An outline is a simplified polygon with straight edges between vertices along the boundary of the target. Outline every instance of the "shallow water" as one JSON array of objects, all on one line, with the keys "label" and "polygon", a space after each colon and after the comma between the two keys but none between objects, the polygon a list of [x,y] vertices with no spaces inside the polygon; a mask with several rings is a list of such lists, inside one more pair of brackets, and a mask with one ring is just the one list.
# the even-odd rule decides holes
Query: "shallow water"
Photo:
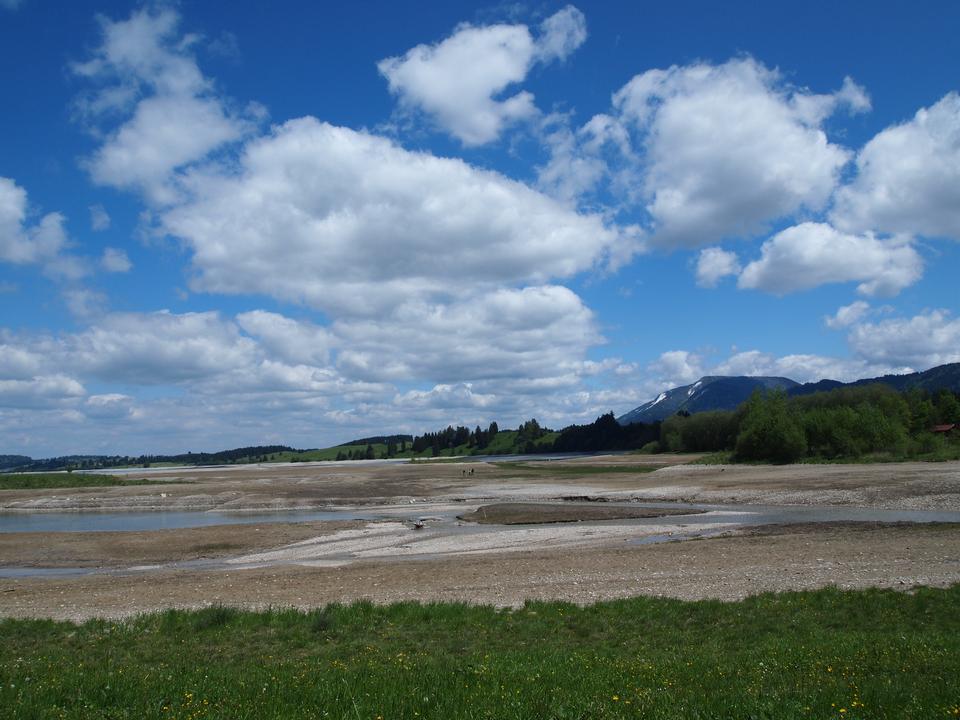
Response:
[{"label": "shallow water", "polygon": [[817,506],[729,505],[686,505],[670,504],[669,507],[684,507],[706,510],[709,514],[697,516],[697,522],[728,523],[751,526],[771,524],[787,524],[833,522],[909,522],[914,523],[947,522],[960,523],[960,512],[950,511],[897,510],[836,506],[827,507]]},{"label": "shallow water", "polygon": [[214,525],[301,522],[333,520],[371,519],[381,517],[377,512],[356,510],[331,510],[327,511],[289,511],[265,513],[227,513],[211,511],[95,512],[21,512],[0,514],[0,533],[31,532],[84,532],[139,531],[204,527]]},{"label": "shallow water", "polygon": [[24,568],[14,567],[0,567],[0,578],[14,579],[19,578],[44,577],[65,577],[89,575],[98,572],[98,569],[81,567],[75,568],[42,568],[28,567]]},{"label": "shallow water", "polygon": [[[442,522],[452,521],[457,511],[436,512],[426,504],[407,509],[370,507],[315,511],[295,510],[291,511],[230,513],[215,511],[85,512],[21,512],[0,514],[0,533],[27,532],[78,532],[141,531],[188,528],[231,524],[287,523],[296,522],[399,519],[408,520],[430,513]],[[700,524],[732,524],[742,526],[820,522],[960,522],[960,512],[940,511],[893,510],[836,506],[832,507],[745,505],[718,505],[671,503],[602,503],[608,507],[623,505],[629,507],[687,509],[699,513],[690,517],[680,516],[594,521],[604,523],[662,524],[667,522],[681,526],[689,522]],[[479,531],[480,527],[467,523],[464,527]],[[492,529],[500,526],[486,525]]]}]

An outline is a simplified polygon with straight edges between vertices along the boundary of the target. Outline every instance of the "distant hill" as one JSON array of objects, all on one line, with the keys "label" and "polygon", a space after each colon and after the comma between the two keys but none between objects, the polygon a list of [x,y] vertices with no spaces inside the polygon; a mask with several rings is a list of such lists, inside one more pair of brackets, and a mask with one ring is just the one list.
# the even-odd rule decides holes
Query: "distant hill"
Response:
[{"label": "distant hill", "polygon": [[273,445],[238,448],[212,453],[189,453],[174,455],[109,456],[97,455],[73,455],[35,460],[27,458],[29,462],[17,466],[18,470],[35,471],[51,471],[67,469],[82,469],[87,470],[116,467],[135,466],[148,466],[156,464],[187,465],[211,465],[250,462],[256,462],[272,454],[286,452],[303,452],[287,446]]},{"label": "distant hill", "polygon": [[779,388],[786,390],[799,386],[795,381],[783,377],[707,376],[690,385],[671,389],[662,393],[656,398],[617,418],[618,423],[625,425],[632,423],[650,423],[663,420],[681,411],[692,413],[710,410],[731,409],[748,399],[755,389],[769,390]]},{"label": "distant hill", "polygon": [[960,393],[960,362],[935,367],[925,371],[899,375],[890,375],[862,379],[848,383],[827,379],[814,383],[800,384],[790,379],[781,377],[707,376],[690,385],[667,390],[651,401],[632,410],[616,419],[623,425],[638,422],[649,423],[664,419],[681,411],[692,413],[710,410],[732,410],[749,398],[754,389],[768,389],[782,388],[790,395],[804,395],[836,389],[880,383],[901,391],[916,389],[934,392],[944,388]]},{"label": "distant hill", "polygon": [[0,455],[0,470],[7,470],[27,465],[33,461],[32,457],[20,455]]},{"label": "distant hill", "polygon": [[941,389],[946,389],[956,392],[960,392],[960,363],[953,363],[935,367],[925,371],[899,375],[888,375],[872,378],[868,378],[846,383],[830,380],[822,380],[816,383],[808,383],[791,388],[787,393],[791,395],[805,395],[835,389],[839,387],[852,387],[878,383],[890,386],[901,392],[913,389],[925,390],[929,392],[935,392]]}]

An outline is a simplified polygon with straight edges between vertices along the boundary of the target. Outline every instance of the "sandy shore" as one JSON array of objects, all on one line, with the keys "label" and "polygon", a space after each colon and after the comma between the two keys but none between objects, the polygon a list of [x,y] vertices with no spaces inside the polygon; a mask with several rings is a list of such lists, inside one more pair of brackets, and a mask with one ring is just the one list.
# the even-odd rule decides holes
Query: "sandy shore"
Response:
[{"label": "sandy shore", "polygon": [[[453,516],[490,502],[652,501],[960,511],[960,463],[839,466],[736,467],[673,465],[650,472],[630,472],[631,467],[649,462],[644,456],[617,456],[540,464],[495,464],[244,467],[199,471],[184,469],[150,473],[165,485],[61,491],[1,491],[0,508],[10,511],[141,509],[231,509],[363,507],[421,513],[428,519],[422,532],[401,519],[213,526],[193,529],[114,533],[0,533],[0,567],[99,568],[99,573],[66,577],[0,578],[0,615],[80,619],[95,616],[122,616],[169,607],[195,607],[217,602],[254,608],[276,605],[308,607],[363,598],[384,602],[399,600],[453,600],[514,606],[526,599],[561,599],[580,602],[642,594],[732,599],[770,590],[806,589],[834,583],[842,587],[909,587],[919,584],[942,586],[960,582],[960,531],[957,526],[844,522],[752,528],[720,524],[705,526],[699,516],[505,526],[461,527]],[[728,536],[645,545],[642,538],[684,538],[701,531]]]}]

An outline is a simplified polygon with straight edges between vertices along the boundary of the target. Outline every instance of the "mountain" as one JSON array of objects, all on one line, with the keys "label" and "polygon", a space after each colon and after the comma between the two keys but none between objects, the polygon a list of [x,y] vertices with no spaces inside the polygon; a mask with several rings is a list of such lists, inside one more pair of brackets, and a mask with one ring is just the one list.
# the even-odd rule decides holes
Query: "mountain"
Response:
[{"label": "mountain", "polygon": [[623,425],[640,422],[649,423],[665,419],[681,411],[692,413],[710,410],[731,409],[748,399],[755,389],[768,390],[779,388],[789,390],[800,385],[794,381],[783,377],[707,376],[690,385],[676,388],[663,392],[655,399],[617,418],[618,422]]},{"label": "mountain", "polygon": [[805,395],[817,392],[832,390],[841,387],[852,387],[878,383],[887,385],[901,392],[913,389],[918,389],[933,392],[943,389],[960,392],[960,363],[952,363],[935,367],[925,371],[899,375],[887,375],[879,377],[862,379],[848,383],[842,383],[831,380],[822,380],[816,383],[808,383],[794,387],[788,390],[788,395]]},{"label": "mountain", "polygon": [[941,389],[947,389],[960,394],[960,362],[935,367],[925,371],[899,375],[890,375],[862,379],[848,383],[827,379],[812,383],[800,384],[790,379],[778,377],[745,377],[707,376],[690,385],[676,388],[663,392],[655,399],[617,418],[618,422],[623,425],[640,422],[649,423],[664,419],[680,411],[693,413],[709,410],[732,410],[749,398],[754,389],[767,389],[784,388],[790,396],[828,391],[843,387],[852,387],[879,383],[887,385],[899,391],[918,389],[933,393]]}]

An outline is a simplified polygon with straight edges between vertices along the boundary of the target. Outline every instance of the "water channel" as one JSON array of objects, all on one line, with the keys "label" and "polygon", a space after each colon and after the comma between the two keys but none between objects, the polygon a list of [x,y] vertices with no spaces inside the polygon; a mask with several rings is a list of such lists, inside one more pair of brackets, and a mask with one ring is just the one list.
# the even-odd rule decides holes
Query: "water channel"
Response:
[{"label": "water channel", "polygon": [[[424,504],[408,508],[372,506],[321,510],[292,510],[272,512],[173,511],[73,512],[16,512],[0,513],[0,533],[145,531],[202,527],[217,525],[362,520],[410,520],[428,513],[447,523],[466,509],[436,511]],[[698,514],[687,517],[698,524],[731,524],[743,526],[829,522],[941,522],[960,523],[960,511],[897,510],[836,506],[784,506],[736,504],[726,505],[645,502],[641,503],[603,503],[603,507],[613,507],[686,509]],[[642,525],[664,523],[664,517],[594,521],[599,522]],[[682,525],[686,516],[672,516],[669,522]]]}]

